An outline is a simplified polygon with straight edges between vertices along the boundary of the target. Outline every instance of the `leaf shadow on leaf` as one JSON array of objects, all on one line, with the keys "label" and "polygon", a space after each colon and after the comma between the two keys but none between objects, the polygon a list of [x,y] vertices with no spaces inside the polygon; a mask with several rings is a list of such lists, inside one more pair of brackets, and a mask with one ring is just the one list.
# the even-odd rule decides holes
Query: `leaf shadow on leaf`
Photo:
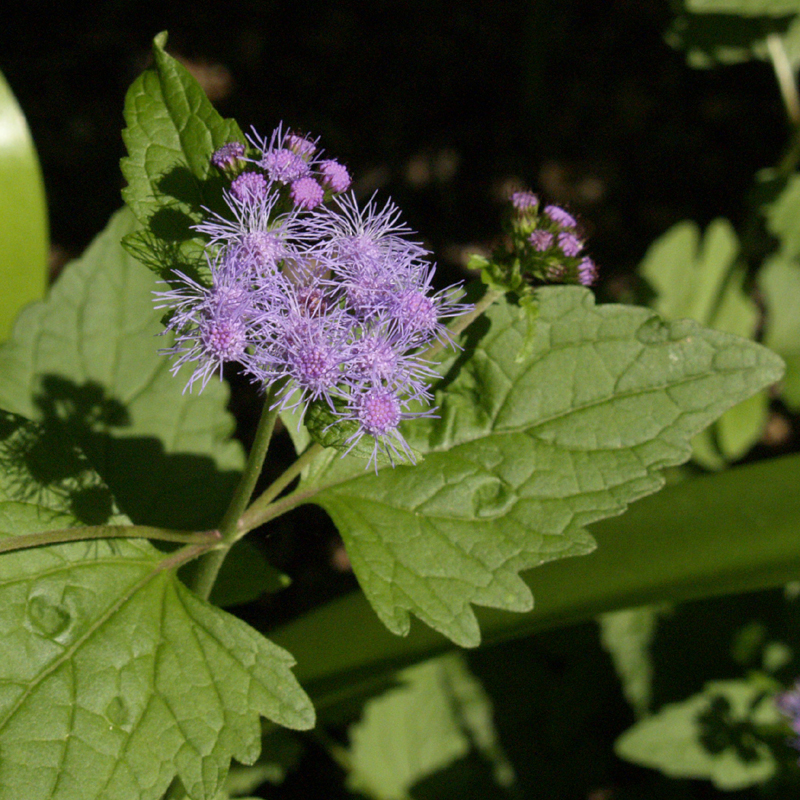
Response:
[{"label": "leaf shadow on leaf", "polygon": [[187,206],[196,214],[198,219],[204,214],[204,209],[223,210],[222,192],[231,180],[220,172],[213,172],[202,180],[185,165],[180,163],[175,165],[158,179],[156,185],[159,192],[167,198],[172,198],[182,205]]},{"label": "leaf shadow on leaf", "polygon": [[763,736],[757,725],[751,719],[737,720],[733,714],[730,701],[724,695],[718,694],[710,698],[707,709],[697,714],[696,720],[698,727],[698,741],[710,755],[718,755],[730,748],[735,751],[738,759],[745,763],[752,763],[759,760],[760,754],[756,746],[758,742],[763,741]]},{"label": "leaf shadow on leaf", "polygon": [[167,454],[163,442],[155,437],[125,437],[124,430],[131,424],[125,405],[115,398],[107,397],[103,387],[93,381],[79,385],[61,376],[46,375],[42,378],[40,392],[34,396],[45,430],[52,431],[53,441],[71,441],[78,445],[106,484],[120,508],[136,524],[195,530],[209,529],[216,524],[238,479],[236,471],[220,471],[210,457],[187,454]]},{"label": "leaf shadow on leaf", "polygon": [[103,525],[115,514],[113,496],[107,487],[98,484],[88,469],[89,465],[69,438],[64,437],[62,425],[52,420],[34,426],[21,424],[19,419],[0,411],[0,468],[2,472],[4,493],[11,499],[46,506],[50,504],[43,499],[46,493],[59,499],[64,508],[69,510],[74,518],[87,525]]},{"label": "leaf shadow on leaf", "polygon": [[187,246],[191,241],[178,242],[158,237],[151,232],[142,230],[123,237],[121,244],[126,251],[165,281],[175,278],[174,272],[178,271],[201,285],[208,285],[207,275],[208,269],[199,249],[195,253]]},{"label": "leaf shadow on leaf", "polygon": [[488,334],[492,322],[484,315],[475,320],[465,331],[463,341],[463,348],[445,374],[433,386],[433,391],[438,392],[446,390],[459,375],[463,366],[470,361],[482,339]]}]

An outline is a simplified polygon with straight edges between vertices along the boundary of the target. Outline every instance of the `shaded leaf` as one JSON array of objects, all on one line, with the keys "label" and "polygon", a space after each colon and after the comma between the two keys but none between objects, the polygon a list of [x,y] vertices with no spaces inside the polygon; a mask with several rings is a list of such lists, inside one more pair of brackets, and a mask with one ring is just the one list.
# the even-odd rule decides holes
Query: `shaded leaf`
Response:
[{"label": "shaded leaf", "polygon": [[649,606],[632,609],[626,609],[601,615],[598,619],[601,643],[611,657],[621,682],[624,695],[637,717],[645,716],[649,711],[652,692],[653,664],[650,647],[654,638],[661,609]]},{"label": "shaded leaf", "polygon": [[800,257],[800,227],[797,222],[800,211],[800,175],[792,175],[786,182],[780,194],[765,206],[763,211],[768,231],[778,238],[780,246],[780,255],[790,258]]},{"label": "shaded leaf", "polygon": [[780,715],[773,701],[773,695],[764,691],[764,687],[744,680],[715,681],[706,685],[703,691],[682,702],[667,705],[654,715],[637,723],[617,740],[615,750],[621,758],[659,770],[669,777],[709,779],[722,790],[737,790],[766,781],[775,772],[775,763],[769,748],[758,736],[760,726],[771,726],[779,722]]},{"label": "shaded leaf", "polygon": [[800,19],[796,16],[783,14],[775,16],[741,15],[734,13],[691,13],[686,12],[678,13],[665,34],[665,41],[672,47],[686,52],[687,61],[690,67],[703,69],[740,63],[754,59],[770,60],[768,37],[774,37],[791,63],[797,65],[800,60]]},{"label": "shaded leaf", "polygon": [[289,586],[291,582],[290,578],[272,566],[257,547],[247,540],[242,539],[233,546],[222,565],[211,593],[210,602],[221,607],[227,607],[251,602],[266,593],[275,593]]},{"label": "shaded leaf", "polygon": [[684,462],[689,455],[688,439],[732,405],[781,377],[782,361],[764,348],[740,338],[701,328],[691,321],[664,323],[648,310],[614,305],[595,306],[590,292],[579,287],[553,287],[539,290],[540,313],[532,358],[525,364],[514,361],[525,335],[525,323],[503,302],[466,332],[465,352],[448,356],[442,365],[446,390],[437,392],[440,420],[417,420],[403,429],[411,444],[427,456],[418,467],[382,468],[378,475],[364,472],[362,462],[328,456],[327,464],[305,481],[308,498],[326,509],[341,532],[356,575],[378,615],[392,632],[406,635],[412,613],[459,644],[474,647],[481,639],[471,603],[521,612],[532,608],[532,596],[518,572],[559,558],[591,552],[595,543],[582,526],[622,512],[627,504],[662,487],[661,469]]},{"label": "shaded leaf", "polygon": [[[113,800],[158,800],[177,773],[193,798],[212,798],[225,778],[231,757],[250,764],[259,756],[261,737],[259,714],[287,727],[306,728],[313,724],[313,709],[291,673],[292,657],[239,620],[196,598],[176,579],[173,567],[189,556],[179,551],[168,557],[141,539],[73,543],[6,553],[0,559],[0,605],[3,609],[0,643],[0,800]],[[42,486],[34,494],[20,495],[21,488],[41,483],[29,456],[32,441],[47,437],[43,427],[2,412],[0,418],[0,538],[81,524],[72,513],[67,487],[78,482],[104,487],[77,453],[72,460],[84,466],[76,475],[73,463],[59,485]]]},{"label": "shaded leaf", "polygon": [[[744,270],[735,264],[739,253],[738,238],[728,220],[718,219],[710,223],[702,239],[698,225],[688,221],[678,223],[658,239],[648,250],[639,268],[640,272],[657,292],[652,307],[668,319],[691,318],[706,326],[747,338],[754,338],[760,316],[756,304],[743,290]],[[766,393],[760,393],[726,412],[713,428],[702,432],[693,442],[694,459],[710,470],[722,468],[728,460],[740,458],[759,440],[766,422],[768,401]]]},{"label": "shaded leaf", "polygon": [[29,306],[18,319],[11,339],[0,347],[0,405],[18,414],[56,426],[75,440],[108,486],[122,509],[134,522],[174,528],[202,530],[214,526],[224,510],[244,460],[240,444],[231,440],[234,424],[226,409],[228,386],[212,380],[200,396],[183,393],[184,380],[169,373],[170,361],[157,351],[172,344],[172,335],[159,337],[161,312],[153,307],[152,292],[158,288],[154,277],[120,248],[119,239],[137,227],[130,212],[124,210],[113,217],[105,231],[97,237],[80,259],[67,267],[45,301]]},{"label": "shaded leaf", "polygon": [[349,788],[378,800],[405,800],[414,784],[464,757],[474,746],[494,764],[497,778],[506,786],[513,781],[513,772],[501,751],[492,719],[491,703],[477,680],[469,671],[462,657],[454,654],[433,660],[405,670],[397,676],[400,685],[365,703],[362,719],[350,728],[350,773],[347,781]]},{"label": "shaded leaf", "polygon": [[35,150],[25,119],[4,77],[0,74],[0,210],[0,283],[4,289],[0,293],[0,341],[7,338],[17,314],[26,304],[43,296],[47,281],[48,249],[48,223],[42,176]]},{"label": "shaded leaf", "polygon": [[697,13],[709,13],[736,14],[748,16],[782,16],[800,13],[800,0],[685,0],[688,10]]},{"label": "shaded leaf", "polygon": [[766,261],[759,274],[758,281],[767,309],[764,337],[765,344],[779,354],[786,361],[786,373],[780,387],[781,397],[788,407],[794,411],[800,410],[800,316],[797,311],[800,307],[800,262],[777,256]]}]

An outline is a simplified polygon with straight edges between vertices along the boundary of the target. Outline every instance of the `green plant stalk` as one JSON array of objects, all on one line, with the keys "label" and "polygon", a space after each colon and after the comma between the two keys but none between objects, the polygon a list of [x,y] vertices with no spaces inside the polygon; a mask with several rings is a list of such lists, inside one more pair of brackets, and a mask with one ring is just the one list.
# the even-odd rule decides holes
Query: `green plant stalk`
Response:
[{"label": "green plant stalk", "polygon": [[216,530],[200,532],[177,531],[146,526],[92,526],[60,529],[9,537],[5,539],[0,539],[0,554],[13,551],[70,542],[116,538],[150,539],[188,544],[213,545],[221,540],[221,534]]},{"label": "green plant stalk", "polygon": [[219,526],[221,538],[220,547],[204,555],[199,563],[191,587],[202,599],[208,599],[223,562],[231,546],[241,537],[239,525],[241,517],[248,505],[264,463],[279,412],[275,402],[284,388],[285,381],[279,381],[267,391],[261,416],[253,444],[240,480]]},{"label": "green plant stalk", "polygon": [[312,463],[325,448],[318,443],[312,443],[303,454],[260,495],[240,518],[237,538],[241,538],[248,532],[294,506],[289,506],[278,513],[274,513],[277,506],[290,497],[293,497],[296,493],[289,495],[278,503],[272,503],[275,499],[303,470],[308,465]]}]

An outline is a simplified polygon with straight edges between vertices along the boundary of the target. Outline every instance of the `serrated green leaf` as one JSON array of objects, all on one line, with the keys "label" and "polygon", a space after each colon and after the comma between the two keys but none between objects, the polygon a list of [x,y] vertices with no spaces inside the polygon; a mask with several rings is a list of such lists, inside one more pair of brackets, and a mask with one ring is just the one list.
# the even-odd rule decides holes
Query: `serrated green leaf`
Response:
[{"label": "serrated green leaf", "polygon": [[350,789],[378,800],[408,800],[412,785],[465,756],[474,745],[494,764],[498,777],[506,785],[513,781],[513,771],[500,750],[492,719],[491,703],[477,679],[472,675],[461,656],[453,654],[412,667],[397,674],[399,685],[366,703],[361,720],[350,728],[350,773],[346,782]]},{"label": "serrated green leaf", "polygon": [[718,788],[730,791],[765,782],[775,771],[774,759],[768,747],[752,735],[760,725],[774,725],[780,717],[770,694],[765,695],[763,687],[743,680],[709,682],[702,692],[682,702],[668,705],[652,716],[637,723],[617,740],[614,750],[624,759],[659,770],[669,777],[710,779]]},{"label": "serrated green leaf", "polygon": [[[123,190],[123,198],[147,232],[144,263],[165,277],[169,270],[196,263],[203,243],[190,228],[204,217],[203,207],[217,208],[221,201],[224,177],[212,168],[210,158],[215,149],[231,141],[246,141],[236,121],[223,119],[215,110],[198,83],[183,66],[165,52],[166,34],[161,33],[153,42],[154,65],[136,79],[127,93],[124,113],[127,126],[122,135],[129,155],[121,161],[121,169],[129,185]],[[131,251],[139,257],[142,243],[133,239],[128,242]]]},{"label": "serrated green leaf", "polygon": [[[116,540],[57,545],[3,554],[0,558],[0,603],[3,634],[0,645],[0,800],[159,800],[176,773],[196,800],[213,797],[225,778],[231,757],[250,764],[259,756],[261,736],[259,714],[287,727],[304,728],[313,725],[313,709],[291,673],[292,657],[239,620],[194,597],[174,576],[182,552],[167,557],[143,540]],[[74,513],[70,488],[106,488],[77,453],[71,459],[55,458],[61,479],[42,486],[36,442],[49,443],[46,428],[2,412],[0,422],[0,537],[20,535],[83,523]]]},{"label": "serrated green leaf", "polygon": [[0,341],[7,338],[17,314],[26,304],[44,296],[47,280],[48,240],[47,211],[42,177],[35,149],[23,114],[1,72],[0,75],[0,212],[0,284],[3,288],[0,294]]},{"label": "serrated green leaf", "polygon": [[[728,220],[718,219],[711,223],[701,239],[700,228],[693,222],[680,222],[663,235],[648,249],[639,270],[657,292],[652,307],[668,319],[691,318],[706,326],[747,338],[753,338],[758,325],[759,315],[756,303],[743,291],[744,271],[735,264],[739,250],[738,238]],[[694,459],[708,469],[720,469],[730,460],[742,457],[760,438],[767,417],[768,399],[764,392],[727,411],[714,427],[699,434],[693,442]]]},{"label": "serrated green leaf", "polygon": [[525,335],[525,323],[506,303],[499,303],[466,334],[465,353],[449,355],[442,365],[447,390],[436,393],[440,419],[416,421],[403,429],[409,442],[427,456],[419,467],[382,468],[378,475],[366,473],[355,460],[332,458],[304,484],[310,500],[326,509],[342,534],[354,571],[379,617],[394,634],[408,634],[411,612],[458,644],[472,647],[481,640],[472,604],[518,611],[530,610],[533,598],[518,572],[557,559],[590,552],[595,544],[582,526],[622,512],[629,503],[662,487],[661,469],[684,462],[689,456],[688,439],[731,406],[781,377],[783,365],[777,356],[753,343],[685,321],[665,323],[648,310],[614,305],[594,306],[592,293],[580,287],[550,287],[539,290],[540,309],[533,355],[525,365],[514,362]]},{"label": "serrated green leaf", "polygon": [[[562,559],[523,574],[537,600],[535,609],[529,614],[513,614],[488,608],[476,609],[486,643],[502,641],[589,620],[604,612],[656,603],[676,603],[714,596],[782,587],[800,575],[800,550],[797,545],[800,522],[800,494],[796,490],[800,474],[800,456],[789,456],[737,467],[668,486],[661,492],[636,502],[621,516],[596,522],[591,529],[599,548],[587,558]],[[354,591],[270,633],[274,640],[297,656],[299,678],[317,702],[326,703],[369,686],[402,666],[426,659],[451,647],[444,637],[426,626],[414,625],[406,638],[394,636],[382,625],[362,592]]]},{"label": "serrated green leaf", "polygon": [[761,16],[715,13],[679,13],[666,32],[665,41],[672,47],[686,52],[687,61],[690,67],[704,69],[740,63],[754,59],[770,60],[769,37],[782,48],[790,62],[796,66],[800,61],[800,19],[796,16]]},{"label": "serrated green leaf", "polygon": [[687,9],[692,12],[706,14],[718,13],[725,14],[736,14],[748,16],[783,16],[800,13],[800,0],[685,0]]},{"label": "serrated green leaf", "polygon": [[786,361],[786,373],[780,386],[781,396],[788,407],[794,411],[800,410],[800,316],[798,312],[800,305],[800,263],[780,256],[766,260],[759,274],[758,281],[763,295],[767,310],[764,339],[765,344],[779,354]]},{"label": "serrated green leaf", "polygon": [[130,211],[119,212],[78,261],[67,267],[45,301],[27,307],[18,320],[11,339],[0,347],[0,405],[15,413],[63,428],[77,443],[109,487],[120,506],[134,522],[172,528],[201,530],[215,526],[227,503],[243,463],[242,447],[230,438],[235,425],[226,410],[228,386],[212,380],[201,395],[183,394],[183,377],[170,375],[170,360],[157,351],[172,344],[172,335],[159,337],[161,311],[153,308],[152,292],[158,288],[155,277],[120,248],[121,237],[137,229]]}]

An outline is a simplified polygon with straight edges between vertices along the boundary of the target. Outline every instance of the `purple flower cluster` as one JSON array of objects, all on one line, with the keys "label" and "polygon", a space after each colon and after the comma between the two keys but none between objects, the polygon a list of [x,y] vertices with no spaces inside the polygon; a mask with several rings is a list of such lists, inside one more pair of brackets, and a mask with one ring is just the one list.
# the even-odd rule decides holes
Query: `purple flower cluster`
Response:
[{"label": "purple flower cluster", "polygon": [[789,723],[797,738],[790,740],[790,744],[800,751],[800,679],[795,684],[794,688],[780,694],[776,697],[776,704],[779,710],[789,719]]},{"label": "purple flower cluster", "polygon": [[[350,424],[343,444],[348,452],[366,436],[375,439],[370,462],[376,464],[379,451],[393,460],[414,457],[398,427],[404,419],[432,415],[430,385],[437,374],[420,353],[433,342],[452,343],[443,321],[470,309],[457,301],[461,290],[454,286],[438,292],[431,287],[434,270],[423,247],[405,237],[410,233],[391,201],[380,207],[373,200],[360,207],[353,194],[344,194],[351,181],[345,167],[331,159],[319,159],[316,141],[277,129],[269,139],[250,137],[254,148],[245,161],[257,167],[236,176],[225,194],[228,214],[211,214],[195,229],[207,238],[210,284],[204,286],[177,270],[168,290],[157,293],[158,307],[171,309],[167,329],[176,332],[175,345],[164,352],[176,356],[173,373],[189,362],[195,366],[186,387],[202,387],[229,362],[238,362],[253,381],[266,388],[280,381],[284,388],[275,403],[281,408],[306,410],[311,403],[325,403],[333,419]],[[230,143],[216,152],[211,161],[230,169],[231,158],[243,159],[244,154]]]},{"label": "purple flower cluster", "polygon": [[539,196],[529,191],[517,191],[511,195],[510,200],[514,211],[511,222],[511,235],[515,250],[521,259],[526,273],[533,278],[545,282],[579,283],[586,286],[592,285],[598,277],[597,267],[591,259],[583,254],[585,244],[579,233],[577,221],[574,216],[560,206],[552,205],[541,207]]}]

